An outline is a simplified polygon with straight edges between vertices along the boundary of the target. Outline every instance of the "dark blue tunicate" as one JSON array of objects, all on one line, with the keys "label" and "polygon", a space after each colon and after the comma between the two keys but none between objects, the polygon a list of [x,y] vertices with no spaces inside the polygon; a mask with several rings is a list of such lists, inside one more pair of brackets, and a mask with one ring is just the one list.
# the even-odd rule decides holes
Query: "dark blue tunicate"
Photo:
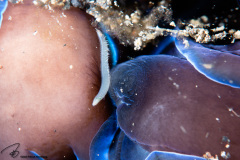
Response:
[{"label": "dark blue tunicate", "polygon": [[144,149],[138,144],[132,141],[126,136],[124,132],[119,129],[118,133],[116,133],[115,137],[113,140],[113,142],[110,148],[109,155],[109,160],[145,160],[145,159],[149,154],[149,152]]},{"label": "dark blue tunicate", "polygon": [[204,45],[191,41],[193,40],[188,40],[189,46],[190,47],[185,47],[185,45],[182,40],[176,40],[176,46],[181,54],[185,56],[189,62],[193,65],[196,70],[203,74],[210,79],[219,83],[227,85],[232,87],[239,88],[240,88],[240,69],[239,71],[240,65],[240,47],[239,43],[234,44],[230,45],[226,45],[222,46],[218,45]]},{"label": "dark blue tunicate", "polygon": [[147,160],[207,160],[207,159],[195,156],[189,155],[180,154],[176,153],[169,152],[155,151],[151,153],[146,159]]},{"label": "dark blue tunicate", "polygon": [[[95,148],[94,149],[93,151],[92,149],[90,154],[91,160],[99,159],[108,160],[158,160],[156,159],[163,160],[206,160],[205,158],[197,157],[197,156],[178,154],[179,153],[164,152],[158,151],[150,152],[145,149],[139,144],[129,139],[125,134],[125,133],[118,128],[116,132],[110,132],[113,134],[109,136],[109,132],[106,134],[107,130],[108,132],[110,127],[111,128],[114,130],[116,123],[113,116],[112,115],[107,121],[101,128],[98,133],[95,137],[92,143],[91,148],[91,149]],[[105,143],[109,145],[104,145]]]},{"label": "dark blue tunicate", "polygon": [[[111,77],[110,90],[110,96],[114,101],[116,106],[118,107],[124,105],[129,106],[129,108],[132,104],[140,103],[139,99],[136,103],[135,103],[135,99],[142,94],[144,93],[142,92],[135,93],[143,88],[145,82],[146,84],[147,79],[146,75],[148,71],[147,66],[143,60],[139,64],[131,63],[133,61],[128,61],[128,63],[123,63],[119,65],[120,67],[113,68],[111,72]],[[120,82],[118,78],[124,75],[128,75],[123,77],[122,78]],[[139,77],[139,81],[135,80]]]},{"label": "dark blue tunicate", "polygon": [[[186,60],[181,59],[177,57],[165,55],[151,56],[141,56],[135,59],[118,65],[111,72],[111,83],[109,91],[112,98],[117,106],[117,120],[120,127],[129,139],[140,144],[150,152],[156,150],[163,150],[192,155],[201,156],[208,151],[214,155],[219,153],[224,149],[226,144],[221,142],[222,137],[226,135],[231,139],[232,146],[228,149],[232,157],[240,157],[240,141],[238,136],[240,133],[240,121],[239,117],[240,109],[240,89],[231,87],[217,83],[207,78],[201,74]],[[149,149],[144,147],[149,145]]]},{"label": "dark blue tunicate", "polygon": [[108,120],[104,122],[104,123],[99,130],[92,141],[90,148],[90,159],[93,160],[109,160],[109,149],[114,138],[114,136],[116,132],[118,129],[116,119],[116,117],[114,113]]},{"label": "dark blue tunicate", "polygon": [[4,13],[6,9],[8,4],[8,0],[1,0],[0,3],[0,29],[1,27],[3,14]]}]

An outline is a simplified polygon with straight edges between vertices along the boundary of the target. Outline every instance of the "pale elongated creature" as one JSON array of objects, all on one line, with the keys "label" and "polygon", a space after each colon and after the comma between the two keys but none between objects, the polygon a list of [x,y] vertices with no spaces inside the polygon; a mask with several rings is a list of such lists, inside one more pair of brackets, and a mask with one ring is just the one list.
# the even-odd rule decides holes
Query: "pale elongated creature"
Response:
[{"label": "pale elongated creature", "polygon": [[93,101],[92,105],[95,106],[105,97],[109,89],[110,83],[109,62],[108,64],[109,52],[108,44],[105,37],[100,30],[96,29],[97,34],[99,39],[100,45],[101,64],[101,85],[100,89],[98,93],[95,97]]}]

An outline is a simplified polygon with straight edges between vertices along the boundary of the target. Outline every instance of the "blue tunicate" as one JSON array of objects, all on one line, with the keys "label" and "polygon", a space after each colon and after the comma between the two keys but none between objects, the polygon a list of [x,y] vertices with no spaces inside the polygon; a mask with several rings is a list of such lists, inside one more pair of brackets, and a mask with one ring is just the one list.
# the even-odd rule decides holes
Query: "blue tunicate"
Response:
[{"label": "blue tunicate", "polygon": [[122,144],[121,151],[121,159],[124,160],[124,159],[131,160],[144,160],[149,154],[149,152],[141,147],[140,145],[135,142],[131,141],[125,134]]},{"label": "blue tunicate", "polygon": [[204,45],[191,41],[193,40],[188,40],[189,45],[190,46],[186,47],[182,40],[176,40],[176,46],[181,54],[185,56],[188,61],[194,66],[194,68],[207,77],[212,80],[221,84],[223,84],[236,88],[240,88],[240,69],[239,71],[240,63],[240,55],[239,57],[240,51],[240,44],[238,43],[227,45],[221,46],[223,45]]},{"label": "blue tunicate", "polygon": [[189,155],[180,154],[171,152],[170,152],[155,151],[151,153],[146,159],[147,160],[206,160],[205,158]]},{"label": "blue tunicate", "polygon": [[108,156],[109,150],[109,149],[114,138],[114,136],[116,132],[118,129],[117,125],[116,116],[114,113],[101,127],[96,135],[92,141],[90,148],[90,159],[93,160],[109,160]]},{"label": "blue tunicate", "polygon": [[4,13],[6,9],[8,4],[8,0],[1,0],[0,3],[0,29],[1,27],[3,14]]},{"label": "blue tunicate", "polygon": [[[110,95],[117,106],[117,121],[120,128],[130,140],[144,147],[149,145],[148,151],[164,150],[171,151],[178,153],[183,153],[191,155],[200,156],[206,152],[210,152],[215,155],[221,152],[222,148],[219,142],[223,135],[228,135],[229,139],[237,145],[228,149],[232,156],[239,157],[240,143],[238,136],[240,132],[240,123],[238,115],[233,115],[240,112],[240,103],[239,99],[240,93],[239,89],[216,83],[197,71],[188,61],[178,57],[160,54],[162,55],[141,56],[134,59],[118,65],[111,71],[111,84],[109,90]],[[234,107],[234,113],[228,108],[229,106]]]}]

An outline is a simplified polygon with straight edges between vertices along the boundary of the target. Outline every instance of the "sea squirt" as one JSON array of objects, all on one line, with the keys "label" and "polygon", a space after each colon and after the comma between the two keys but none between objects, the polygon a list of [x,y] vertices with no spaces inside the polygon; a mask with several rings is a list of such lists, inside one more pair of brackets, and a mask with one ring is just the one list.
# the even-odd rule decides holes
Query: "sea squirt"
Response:
[{"label": "sea squirt", "polygon": [[[167,55],[159,55],[157,56],[141,56],[133,60],[120,64],[111,71],[112,78],[110,88],[110,95],[116,104],[117,108],[117,120],[120,127],[130,139],[142,145],[146,150],[151,151],[157,150],[162,151],[170,151],[192,155],[201,156],[206,152],[210,152],[213,155],[220,155],[222,150],[230,154],[232,159],[236,159],[240,156],[239,152],[240,148],[240,141],[238,136],[240,133],[240,121],[239,117],[240,109],[240,90],[236,88],[231,87],[217,83],[207,78],[196,70],[192,66],[188,61]],[[223,137],[227,137],[230,141],[230,147],[226,148],[228,141],[223,141]]]},{"label": "sea squirt", "polygon": [[188,39],[188,43],[189,47],[184,45],[182,40],[180,40],[176,39],[176,46],[181,54],[186,57],[189,62],[193,65],[196,70],[203,74],[210,79],[216,82],[234,87],[239,88],[240,88],[240,73],[239,69],[240,63],[239,65],[240,59],[240,42],[237,42],[233,44],[227,45],[213,45],[207,44],[203,45],[195,42],[193,42],[193,40]]}]

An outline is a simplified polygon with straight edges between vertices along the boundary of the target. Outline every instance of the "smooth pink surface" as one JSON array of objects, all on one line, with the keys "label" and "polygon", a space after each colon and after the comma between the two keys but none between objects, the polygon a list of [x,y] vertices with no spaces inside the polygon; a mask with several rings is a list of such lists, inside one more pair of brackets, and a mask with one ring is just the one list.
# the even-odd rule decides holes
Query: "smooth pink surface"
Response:
[{"label": "smooth pink surface", "polygon": [[[90,24],[90,17],[78,9],[73,9],[66,11],[56,9],[52,12],[40,7],[33,6],[31,1],[24,2],[25,4],[12,5],[11,2],[4,14],[2,27],[0,30],[0,65],[3,65],[0,74],[0,150],[14,143],[20,143],[20,155],[29,155],[28,150],[32,150],[43,156],[48,156],[49,159],[63,159],[64,155],[68,160],[72,155],[71,147],[80,158],[88,159],[88,151],[91,140],[101,125],[107,118],[110,113],[104,101],[94,108],[91,105],[93,99],[99,89],[101,80],[99,66],[99,45],[97,36],[94,29]],[[10,158],[9,153],[13,148],[0,155],[0,160],[6,160]]]}]

